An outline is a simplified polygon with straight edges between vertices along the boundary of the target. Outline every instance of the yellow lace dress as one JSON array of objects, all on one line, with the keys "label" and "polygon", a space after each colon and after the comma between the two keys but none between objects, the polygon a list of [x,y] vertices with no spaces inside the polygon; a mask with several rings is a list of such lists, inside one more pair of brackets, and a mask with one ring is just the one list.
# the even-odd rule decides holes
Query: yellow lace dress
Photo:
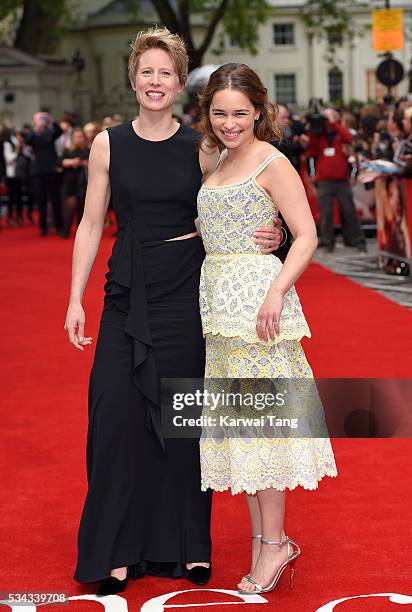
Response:
[{"label": "yellow lace dress", "polygon": [[[256,332],[257,315],[272,282],[282,268],[282,262],[274,255],[261,253],[252,236],[257,227],[271,226],[278,211],[272,200],[255,179],[275,157],[285,157],[279,152],[275,152],[266,159],[249,178],[239,183],[219,186],[202,185],[198,197],[198,213],[206,256],[202,267],[200,285],[200,309],[206,345],[205,389],[218,388],[222,380],[261,379],[262,388],[272,379],[314,379],[300,342],[303,336],[312,337],[294,286],[285,294],[280,321],[280,336],[266,343],[260,340]],[[253,495],[257,490],[273,487],[279,490],[292,489],[299,485],[307,489],[315,489],[323,476],[337,476],[337,471],[333,452],[328,434],[318,437],[294,437],[287,434],[273,435],[267,423],[244,435],[230,434],[230,427],[219,424],[203,426],[200,444],[202,491],[209,488],[220,491],[231,488],[233,494],[244,491]],[[210,407],[204,407],[204,416],[211,416]]]}]

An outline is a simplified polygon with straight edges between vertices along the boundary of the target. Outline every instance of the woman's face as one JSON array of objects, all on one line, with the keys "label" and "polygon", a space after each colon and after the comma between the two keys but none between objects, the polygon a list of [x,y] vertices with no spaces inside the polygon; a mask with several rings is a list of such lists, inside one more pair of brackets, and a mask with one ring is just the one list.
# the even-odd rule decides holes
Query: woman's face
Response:
[{"label": "woman's face", "polygon": [[89,144],[91,144],[94,140],[94,139],[100,131],[98,126],[96,124],[90,123],[92,124],[87,124],[83,129],[86,138]]},{"label": "woman's face", "polygon": [[235,148],[253,142],[255,120],[259,118],[259,113],[246,95],[239,91],[231,89],[226,89],[217,92],[213,97],[210,107],[209,114],[211,125],[214,133],[224,145],[227,148]]},{"label": "woman's face", "polygon": [[140,57],[136,74],[135,85],[136,96],[139,103],[144,109],[152,111],[161,111],[172,107],[177,95],[185,88],[180,83],[179,78],[171,58],[167,52],[161,49],[151,49],[144,52]]},{"label": "woman's face", "polygon": [[86,140],[84,135],[82,131],[78,130],[74,130],[72,134],[71,141],[72,148],[77,149],[79,149],[86,148]]},{"label": "woman's face", "polygon": [[402,123],[405,134],[409,135],[411,132],[411,121],[409,117],[405,116],[403,116],[402,121]]}]

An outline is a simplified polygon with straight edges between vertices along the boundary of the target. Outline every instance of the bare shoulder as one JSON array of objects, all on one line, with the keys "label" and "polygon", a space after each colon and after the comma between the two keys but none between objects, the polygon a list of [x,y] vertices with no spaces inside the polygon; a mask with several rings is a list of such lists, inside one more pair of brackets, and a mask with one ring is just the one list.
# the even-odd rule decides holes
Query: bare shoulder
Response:
[{"label": "bare shoulder", "polygon": [[207,176],[212,173],[215,169],[218,162],[220,156],[220,152],[218,146],[213,143],[207,138],[201,141],[199,149],[199,162],[204,176]]},{"label": "bare shoulder", "polygon": [[259,148],[255,150],[256,160],[261,163],[266,160],[269,156],[275,153],[281,153],[278,149],[267,142],[261,142]]},{"label": "bare shoulder", "polygon": [[97,134],[93,142],[91,150],[97,151],[100,150],[104,150],[109,149],[109,135],[107,130],[103,130],[103,131]]},{"label": "bare shoulder", "polygon": [[94,140],[90,152],[90,161],[93,163],[106,166],[108,169],[110,157],[110,152],[109,135],[107,131],[108,130],[104,130],[97,135]]},{"label": "bare shoulder", "polygon": [[263,187],[269,191],[275,185],[280,185],[284,186],[286,182],[290,187],[297,182],[302,183],[299,175],[287,157],[278,150],[272,147],[272,153],[278,152],[279,156],[273,158],[264,169],[258,177],[259,182]]}]

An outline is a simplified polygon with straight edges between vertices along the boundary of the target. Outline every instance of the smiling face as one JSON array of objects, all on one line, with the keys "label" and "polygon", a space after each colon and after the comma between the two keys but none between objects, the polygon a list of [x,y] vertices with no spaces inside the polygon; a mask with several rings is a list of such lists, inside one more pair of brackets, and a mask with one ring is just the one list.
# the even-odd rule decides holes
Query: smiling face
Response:
[{"label": "smiling face", "polygon": [[221,142],[228,148],[235,148],[253,141],[255,121],[259,118],[259,113],[246,95],[239,91],[232,89],[224,89],[217,92],[213,97],[210,107],[209,115],[212,128],[214,133]]},{"label": "smiling face", "polygon": [[168,53],[162,49],[154,48],[144,52],[140,57],[136,75],[134,88],[136,92],[136,96],[142,108],[153,111],[161,111],[172,107],[178,93],[183,90],[183,86],[180,81],[172,60]]}]

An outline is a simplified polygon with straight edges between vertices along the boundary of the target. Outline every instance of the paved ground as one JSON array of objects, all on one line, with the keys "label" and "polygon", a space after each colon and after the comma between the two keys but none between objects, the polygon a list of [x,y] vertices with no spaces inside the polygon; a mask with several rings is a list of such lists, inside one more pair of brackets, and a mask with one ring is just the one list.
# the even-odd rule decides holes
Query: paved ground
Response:
[{"label": "paved ground", "polygon": [[389,299],[407,307],[412,310],[412,276],[406,277],[388,274],[379,268],[376,239],[368,239],[368,252],[364,254],[357,251],[357,249],[344,247],[341,242],[337,242],[334,253],[326,253],[324,249],[319,248],[314,257],[314,261],[319,263],[339,274],[343,275],[362,285],[366,286],[375,290]]}]

